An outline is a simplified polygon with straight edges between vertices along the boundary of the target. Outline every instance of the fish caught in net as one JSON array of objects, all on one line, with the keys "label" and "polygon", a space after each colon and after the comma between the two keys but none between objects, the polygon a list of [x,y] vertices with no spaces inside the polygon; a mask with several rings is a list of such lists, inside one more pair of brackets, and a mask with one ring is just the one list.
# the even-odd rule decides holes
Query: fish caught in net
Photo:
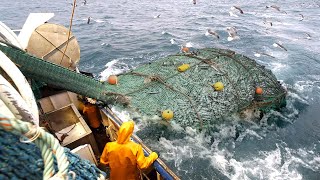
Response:
[{"label": "fish caught in net", "polygon": [[[116,86],[112,85],[107,85],[108,89],[112,91],[109,103],[119,107],[129,108],[146,116],[161,116],[161,111],[168,109],[174,111],[174,116],[173,120],[183,126],[191,126],[201,128],[209,127],[220,119],[233,113],[240,112],[248,108],[255,108],[265,111],[279,108],[285,105],[285,96],[286,92],[271,71],[258,64],[252,59],[229,50],[207,48],[191,53],[182,53],[170,56],[148,64],[143,65],[131,71],[118,75],[118,82]],[[214,84],[220,84],[222,89],[215,89]]]}]

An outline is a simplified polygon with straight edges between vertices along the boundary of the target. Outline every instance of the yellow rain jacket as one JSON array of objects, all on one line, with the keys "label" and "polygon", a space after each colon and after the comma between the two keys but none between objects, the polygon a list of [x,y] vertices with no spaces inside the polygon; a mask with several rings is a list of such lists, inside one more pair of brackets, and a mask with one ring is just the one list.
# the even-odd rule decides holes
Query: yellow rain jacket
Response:
[{"label": "yellow rain jacket", "polygon": [[118,132],[118,136],[117,141],[107,143],[105,147],[101,156],[100,161],[102,164],[109,165],[111,171],[110,174],[110,180],[132,180],[139,179],[140,172],[138,168],[145,169],[149,167],[158,157],[157,153],[153,152],[147,157],[145,157],[141,145],[133,142],[130,139],[134,129],[134,125],[133,121],[129,121],[122,124]]}]

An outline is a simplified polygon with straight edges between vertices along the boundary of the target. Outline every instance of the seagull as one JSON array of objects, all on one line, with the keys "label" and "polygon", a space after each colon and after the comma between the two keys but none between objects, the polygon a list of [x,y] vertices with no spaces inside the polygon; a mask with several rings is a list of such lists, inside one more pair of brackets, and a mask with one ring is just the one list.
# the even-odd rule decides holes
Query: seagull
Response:
[{"label": "seagull", "polygon": [[171,38],[173,39],[170,39],[171,44],[176,44],[176,43],[175,39]]},{"label": "seagull", "polygon": [[229,9],[233,10],[237,10],[242,14],[244,14],[243,10],[239,7],[235,6],[233,6]]},{"label": "seagull", "polygon": [[303,21],[304,19],[304,18],[303,14],[299,14],[301,17],[300,21]]},{"label": "seagull", "polygon": [[212,29],[208,29],[206,33],[206,35],[210,35],[210,34],[214,36],[218,39],[220,38],[218,33],[215,31],[210,30]]},{"label": "seagull", "polygon": [[267,20],[267,18],[265,18],[263,23],[266,24],[270,24],[268,25],[273,26],[273,23],[272,22]]},{"label": "seagull", "polygon": [[236,14],[235,10],[239,11],[240,14],[244,14],[243,13],[242,9],[236,6],[233,6],[229,9],[232,11],[229,11],[229,15],[235,17],[240,17]]},{"label": "seagull", "polygon": [[273,5],[269,6],[266,6],[267,10],[269,8],[273,8],[278,11],[280,12],[280,7]]},{"label": "seagull", "polygon": [[[266,6],[267,10],[268,8],[272,8],[280,12],[281,12],[280,9],[281,8],[275,5],[270,5],[272,6]],[[287,14],[284,10],[283,12],[286,14]]]},{"label": "seagull", "polygon": [[88,17],[87,24],[89,24],[90,23],[91,17]]},{"label": "seagull", "polygon": [[308,33],[304,33],[308,36],[306,37],[309,41],[311,39],[311,35]]},{"label": "seagull", "polygon": [[239,39],[239,36],[237,36],[237,31],[235,27],[227,27],[227,31],[229,35],[230,36],[226,39],[229,41],[236,40],[234,39]]},{"label": "seagull", "polygon": [[161,14],[156,15],[158,16],[154,16],[154,18],[160,18]]},{"label": "seagull", "polygon": [[272,58],[276,58],[275,57],[266,53],[255,52],[254,55],[254,56],[259,57],[261,57],[261,55],[267,56]]},{"label": "seagull", "polygon": [[286,51],[288,50],[282,45],[278,43],[273,43],[274,48],[275,47],[278,47]]}]

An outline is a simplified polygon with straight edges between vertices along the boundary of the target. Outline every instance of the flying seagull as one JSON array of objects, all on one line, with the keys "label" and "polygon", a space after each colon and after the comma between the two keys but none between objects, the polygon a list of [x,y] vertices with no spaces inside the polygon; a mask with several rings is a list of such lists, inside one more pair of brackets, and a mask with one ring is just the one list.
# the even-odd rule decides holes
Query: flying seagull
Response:
[{"label": "flying seagull", "polygon": [[170,39],[171,44],[176,44],[176,43],[175,39],[171,38],[173,39]]},{"label": "flying seagull", "polygon": [[244,14],[243,10],[239,7],[235,6],[233,6],[229,9],[233,10],[237,10],[242,14]]},{"label": "flying seagull", "polygon": [[311,35],[308,33],[304,33],[308,36],[306,37],[309,41],[311,39]]},{"label": "flying seagull", "polygon": [[[270,5],[272,6],[266,6],[267,10],[268,8],[272,8],[280,12],[281,12],[280,7],[275,5]],[[283,12],[286,14],[287,14],[284,10]]]},{"label": "flying seagull", "polygon": [[267,56],[272,58],[276,58],[275,57],[266,53],[261,53],[263,52],[259,53],[261,52],[256,52],[255,51],[254,56],[259,57],[263,56],[261,55]]},{"label": "flying seagull", "polygon": [[278,47],[286,51],[288,50],[282,45],[278,43],[273,43],[274,48],[275,47]]},{"label": "flying seagull", "polygon": [[265,18],[263,23],[266,24],[270,24],[268,25],[273,26],[273,23],[272,22],[267,20],[267,18]]},{"label": "flying seagull", "polygon": [[243,13],[242,9],[236,6],[233,6],[229,9],[232,11],[229,11],[229,15],[235,17],[240,17],[236,14],[237,12],[235,11],[239,11],[240,14],[244,14]]},{"label": "flying seagull", "polygon": [[226,39],[229,41],[236,40],[234,39],[239,39],[239,36],[237,36],[237,31],[235,27],[227,27],[227,31],[229,35],[230,36]]},{"label": "flying seagull", "polygon": [[299,14],[301,17],[300,21],[303,21],[304,19],[304,18],[303,14]]},{"label": "flying seagull", "polygon": [[210,30],[212,29],[208,29],[206,33],[206,35],[212,35],[215,36],[218,40],[220,38],[218,33],[215,31]]}]

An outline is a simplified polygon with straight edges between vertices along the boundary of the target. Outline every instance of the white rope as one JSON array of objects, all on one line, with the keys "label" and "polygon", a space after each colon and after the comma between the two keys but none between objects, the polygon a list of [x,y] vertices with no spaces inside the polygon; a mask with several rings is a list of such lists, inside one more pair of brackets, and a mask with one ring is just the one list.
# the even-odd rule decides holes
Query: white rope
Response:
[{"label": "white rope", "polygon": [[[20,142],[25,143],[30,143],[36,140],[41,134],[41,129],[43,129],[35,125],[29,125],[30,127],[29,126],[29,131],[22,136],[20,138]],[[27,138],[27,140],[23,140],[23,138]]]}]

